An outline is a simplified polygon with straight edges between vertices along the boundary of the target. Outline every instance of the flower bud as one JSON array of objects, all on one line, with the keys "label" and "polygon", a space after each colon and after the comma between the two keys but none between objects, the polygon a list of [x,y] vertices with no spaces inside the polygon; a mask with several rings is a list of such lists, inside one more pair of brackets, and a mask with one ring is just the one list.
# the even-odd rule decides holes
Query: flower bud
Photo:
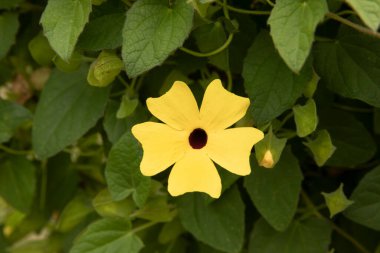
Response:
[{"label": "flower bud", "polygon": [[43,66],[48,65],[50,64],[55,54],[54,50],[51,47],[47,39],[41,34],[39,34],[30,41],[28,45],[29,51],[33,59],[39,64]]},{"label": "flower bud", "polygon": [[266,168],[273,168],[274,164],[273,156],[271,151],[269,150],[267,150],[264,155],[264,156],[260,162],[259,160],[259,165]]},{"label": "flower bud", "polygon": [[98,57],[91,65],[88,74],[87,79],[90,85],[98,87],[105,87],[112,83],[116,77],[120,72],[123,68],[123,63],[119,57],[115,54],[110,52],[103,51]]},{"label": "flower bud", "polygon": [[287,139],[283,138],[277,138],[273,133],[271,128],[265,136],[264,139],[255,145],[256,158],[259,163],[260,166],[267,168],[272,168],[276,165],[280,158],[282,152],[285,147],[285,146]]}]

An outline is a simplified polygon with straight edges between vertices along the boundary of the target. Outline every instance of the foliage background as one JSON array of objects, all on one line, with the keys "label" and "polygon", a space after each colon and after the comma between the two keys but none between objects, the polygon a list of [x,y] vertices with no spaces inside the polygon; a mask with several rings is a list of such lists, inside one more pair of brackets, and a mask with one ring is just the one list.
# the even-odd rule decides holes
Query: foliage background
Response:
[{"label": "foliage background", "polygon": [[[73,253],[128,252],[272,253],[380,252],[380,164],[378,148],[380,141],[380,36],[377,32],[380,22],[380,0],[278,0],[274,2],[261,0],[222,1],[192,0],[0,0],[0,252],[24,253],[67,252]],[[258,127],[266,132],[266,139],[256,146],[251,158],[253,173],[242,179],[220,170],[223,181],[223,195],[215,201],[200,193],[192,193],[176,198],[169,197],[166,190],[167,172],[147,179],[138,170],[142,149],[130,133],[131,125],[151,119],[144,102],[147,97],[160,95],[169,89],[174,80],[182,80],[188,83],[199,100],[205,87],[213,78],[220,78],[233,93],[250,97],[252,106],[248,114],[237,125]],[[275,166],[271,170],[260,166],[266,150],[271,151]]]}]

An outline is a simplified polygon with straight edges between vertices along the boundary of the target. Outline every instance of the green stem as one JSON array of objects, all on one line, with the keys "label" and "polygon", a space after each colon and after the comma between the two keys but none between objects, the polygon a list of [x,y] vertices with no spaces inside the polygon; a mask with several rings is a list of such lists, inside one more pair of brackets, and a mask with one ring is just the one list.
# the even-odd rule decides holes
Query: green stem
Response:
[{"label": "green stem", "polygon": [[198,52],[188,49],[184,47],[180,47],[179,49],[184,52],[194,56],[197,57],[209,57],[217,54],[225,50],[230,44],[232,40],[234,35],[231,32],[228,37],[225,43],[220,47],[210,52],[204,53]]},{"label": "green stem", "polygon": [[270,6],[274,7],[276,5],[270,0],[266,0],[266,1]]},{"label": "green stem", "polygon": [[301,191],[301,195],[305,203],[315,216],[321,219],[323,219],[329,222],[334,230],[340,235],[344,238],[351,242],[353,246],[355,246],[360,252],[365,253],[371,253],[366,248],[353,237],[345,231],[339,227],[333,222],[322,215],[318,210],[307,194],[303,191]]},{"label": "green stem", "polygon": [[348,20],[344,18],[343,18],[336,14],[331,12],[326,13],[326,17],[333,19],[354,29],[364,34],[366,34],[380,39],[380,33],[377,33],[377,32],[367,28],[359,25]]},{"label": "green stem", "polygon": [[373,113],[373,109],[371,108],[362,108],[354,107],[347,105],[340,104],[338,103],[334,103],[334,106],[340,109],[342,109],[348,111],[362,113]]},{"label": "green stem", "polygon": [[226,70],[227,80],[227,90],[230,91],[232,90],[233,84],[232,75],[230,70],[228,70],[227,72]]},{"label": "green stem", "polygon": [[276,130],[274,131],[276,132],[282,128],[291,117],[293,117],[294,114],[292,110],[290,113],[286,115],[280,123]]},{"label": "green stem", "polygon": [[155,221],[150,221],[152,222],[148,222],[142,225],[131,230],[131,233],[136,233],[146,229],[157,224],[159,222]]},{"label": "green stem", "polygon": [[338,12],[335,14],[340,16],[344,15],[353,15],[357,16],[357,13],[351,10],[344,10],[339,12]]},{"label": "green stem", "polygon": [[0,145],[0,150],[1,150],[9,154],[16,155],[25,155],[32,154],[33,152],[33,150],[15,150],[6,146],[5,146],[1,144]]},{"label": "green stem", "polygon": [[215,2],[222,6],[227,8],[231,11],[233,11],[239,13],[251,15],[270,15],[271,11],[266,11],[250,10],[242,9],[231,6],[223,3],[218,0],[215,1]]}]

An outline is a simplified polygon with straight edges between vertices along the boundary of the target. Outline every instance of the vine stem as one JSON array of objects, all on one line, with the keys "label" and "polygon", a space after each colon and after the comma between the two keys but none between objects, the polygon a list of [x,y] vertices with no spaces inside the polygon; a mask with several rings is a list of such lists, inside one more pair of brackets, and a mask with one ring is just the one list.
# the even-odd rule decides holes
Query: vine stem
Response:
[{"label": "vine stem", "polygon": [[0,144],[0,150],[1,150],[9,154],[18,155],[25,155],[32,154],[33,151],[31,150],[15,150],[6,146]]},{"label": "vine stem", "polygon": [[344,18],[343,18],[336,14],[331,12],[326,13],[326,17],[330,18],[348,26],[364,34],[366,34],[377,38],[380,39],[380,33],[378,33],[367,28],[352,22]]},{"label": "vine stem", "polygon": [[217,54],[225,50],[230,44],[232,40],[234,35],[231,32],[228,37],[225,43],[220,47],[210,52],[204,53],[194,51],[184,47],[180,47],[179,49],[184,52],[194,56],[197,57],[209,57]]},{"label": "vine stem", "polygon": [[230,5],[225,4],[218,0],[215,1],[215,2],[224,7],[225,7],[231,11],[233,11],[239,13],[251,15],[270,15],[271,11],[267,11],[251,10],[242,9],[234,7]]},{"label": "vine stem", "polygon": [[132,229],[131,232],[132,233],[136,233],[146,229],[157,224],[159,222],[155,221],[150,221],[152,222],[148,222],[138,227]]},{"label": "vine stem", "polygon": [[301,191],[301,195],[303,200],[310,210],[312,210],[314,215],[319,218],[328,221],[334,230],[340,235],[352,243],[360,252],[365,253],[370,253],[370,251],[368,250],[360,243],[353,237],[345,231],[339,227],[333,222],[329,219],[328,219],[319,212],[317,208],[306,193],[305,191]]}]

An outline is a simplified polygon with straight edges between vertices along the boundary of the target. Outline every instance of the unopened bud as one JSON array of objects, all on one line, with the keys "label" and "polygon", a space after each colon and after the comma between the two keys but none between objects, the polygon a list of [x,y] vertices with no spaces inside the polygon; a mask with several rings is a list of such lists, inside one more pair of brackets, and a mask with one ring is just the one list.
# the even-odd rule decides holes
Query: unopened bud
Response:
[{"label": "unopened bud", "polygon": [[271,151],[269,150],[267,150],[264,155],[264,156],[260,162],[259,163],[260,166],[267,168],[273,168],[274,164],[273,156]]}]

